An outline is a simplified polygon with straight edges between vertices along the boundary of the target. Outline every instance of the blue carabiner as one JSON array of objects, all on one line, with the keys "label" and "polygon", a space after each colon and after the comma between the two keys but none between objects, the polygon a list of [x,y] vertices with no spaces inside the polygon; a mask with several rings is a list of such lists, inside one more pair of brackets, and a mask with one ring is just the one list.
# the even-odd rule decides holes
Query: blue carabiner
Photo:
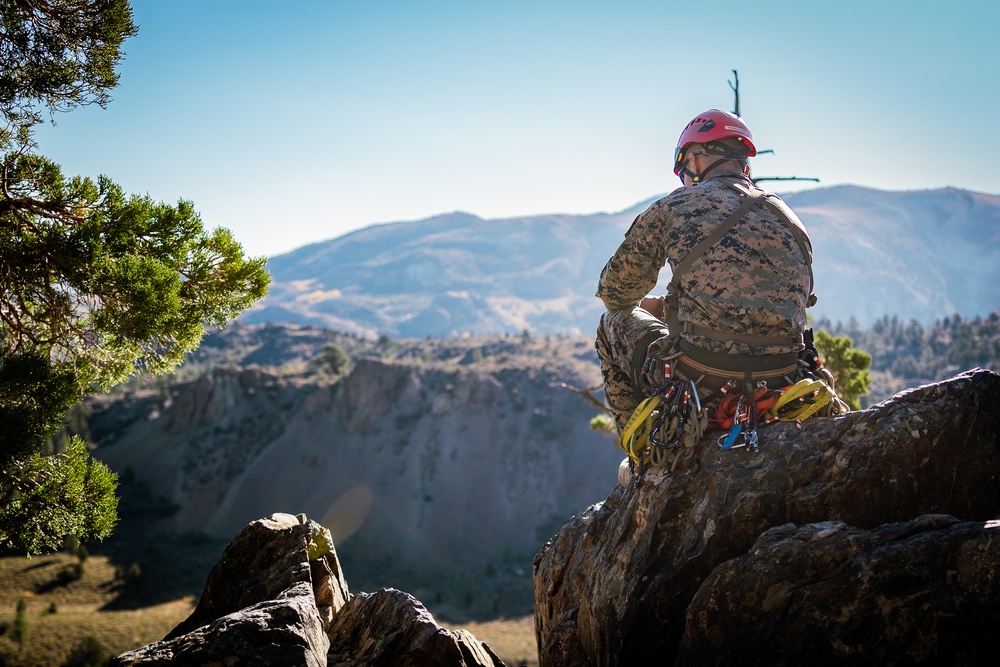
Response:
[{"label": "blue carabiner", "polygon": [[[727,450],[733,447],[736,440],[743,430],[742,424],[738,423],[734,423],[728,434],[720,437],[719,440],[719,445],[723,450]],[[741,447],[745,445],[745,441],[743,444],[737,445],[737,447]]]}]

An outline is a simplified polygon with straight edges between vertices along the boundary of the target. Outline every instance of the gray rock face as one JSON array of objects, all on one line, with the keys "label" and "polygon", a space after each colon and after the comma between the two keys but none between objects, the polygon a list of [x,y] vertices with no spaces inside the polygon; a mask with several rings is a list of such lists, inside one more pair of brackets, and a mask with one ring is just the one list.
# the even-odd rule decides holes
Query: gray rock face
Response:
[{"label": "gray rock face", "polygon": [[112,664],[118,667],[165,665],[245,665],[272,666],[301,665],[307,667],[321,667],[327,665],[326,654],[329,644],[308,584],[298,584],[283,593],[279,599],[259,603],[217,619],[188,633],[148,645],[117,657]]},{"label": "gray rock face", "polygon": [[[678,657],[688,608],[706,581],[723,562],[746,556],[762,534],[772,527],[835,521],[867,530],[929,514],[948,514],[969,521],[986,521],[996,516],[1000,499],[1000,375],[976,369],[944,382],[905,392],[873,408],[839,417],[809,420],[799,430],[794,424],[777,424],[762,428],[760,453],[745,450],[722,451],[711,438],[702,442],[696,466],[673,476],[652,471],[572,519],[540,552],[535,560],[536,628],[542,665],[612,665],[671,664]],[[835,661],[833,653],[822,655],[824,643],[809,641],[811,631],[802,626],[811,664]],[[719,638],[717,632],[699,631],[702,615],[696,612],[687,645]],[[972,545],[955,549],[966,556],[953,564],[959,571],[989,568],[967,560],[979,554]],[[852,640],[857,655],[872,655],[877,636]],[[846,598],[818,608],[832,617],[851,607]],[[740,615],[713,623],[723,635],[744,616]],[[837,572],[832,562],[816,576],[829,577]],[[950,640],[940,636],[933,640],[940,649]],[[781,574],[772,573],[771,586],[783,581]],[[745,655],[732,639],[729,649]],[[936,570],[937,576],[947,579],[946,570]],[[849,553],[839,555],[847,564]]]},{"label": "gray rock face", "polygon": [[354,596],[334,619],[329,631],[330,643],[329,664],[355,667],[362,665],[404,665],[477,666],[490,667],[504,665],[487,645],[479,641],[469,632],[462,630],[451,632],[441,627],[419,601],[406,593],[392,589],[384,589],[372,594],[361,594]]},{"label": "gray rock face", "polygon": [[201,600],[192,614],[160,641],[118,656],[113,664],[122,667],[168,664],[228,664],[235,656],[241,660],[235,664],[270,665],[305,665],[311,667],[326,665],[326,655],[329,645],[324,626],[350,596],[328,530],[302,516],[276,514],[249,524],[233,540],[209,575]]},{"label": "gray rock face", "polygon": [[324,667],[329,664],[357,667],[394,664],[451,667],[493,667],[503,664],[489,648],[466,631],[450,632],[440,626],[417,600],[400,591],[383,590],[371,595],[360,594],[352,598],[327,529],[301,515],[276,514],[249,524],[235,537],[210,575],[196,610],[162,640],[116,657],[112,664],[118,667],[165,665],[223,665]]},{"label": "gray rock face", "polygon": [[[568,516],[604,497],[613,484],[617,454],[607,437],[588,428],[594,409],[577,395],[554,387],[561,381],[584,388],[600,382],[596,364],[551,356],[553,350],[593,355],[592,341],[553,342],[545,357],[510,352],[518,343],[502,340],[477,363],[414,363],[362,358],[349,375],[334,382],[311,376],[280,377],[260,370],[218,368],[196,380],[171,388],[171,405],[130,410],[135,418],[109,435],[94,455],[115,470],[133,469],[138,480],[179,508],[161,524],[164,530],[183,532],[197,530],[219,538],[230,538],[250,522],[281,508],[295,508],[331,528],[343,560],[387,561],[401,569],[482,572],[486,563],[500,564],[507,553],[527,571],[532,557]],[[353,508],[346,526],[336,526],[345,502],[362,494],[366,501]],[[380,581],[369,590],[393,584]],[[525,595],[531,597],[526,576]]]},{"label": "gray rock face", "polygon": [[685,665],[801,665],[806,655],[810,664],[886,665],[891,664],[990,664],[997,659],[995,648],[987,645],[1000,619],[1000,541],[996,525],[979,522],[961,522],[947,515],[925,515],[908,522],[884,525],[870,530],[849,527],[840,522],[778,527],[764,533],[748,554],[720,564],[701,587],[688,609],[678,663]]}]

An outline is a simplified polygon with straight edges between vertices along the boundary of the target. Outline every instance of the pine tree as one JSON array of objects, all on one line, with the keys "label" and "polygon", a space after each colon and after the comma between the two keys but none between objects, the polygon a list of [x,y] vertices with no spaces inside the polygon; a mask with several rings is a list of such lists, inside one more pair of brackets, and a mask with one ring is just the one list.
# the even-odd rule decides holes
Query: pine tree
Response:
[{"label": "pine tree", "polygon": [[825,366],[832,372],[836,380],[838,396],[854,410],[861,409],[859,397],[867,393],[872,380],[869,370],[872,358],[870,354],[853,347],[853,341],[848,337],[834,337],[822,329],[815,333],[815,345]]},{"label": "pine tree", "polygon": [[58,165],[39,154],[31,131],[47,111],[53,114],[89,104],[108,104],[124,40],[136,33],[128,0],[16,0],[0,3],[0,547],[37,551],[58,549],[68,533],[88,542],[108,535],[116,520],[115,475],[90,457],[80,440],[69,442],[64,453],[41,457],[41,445],[60,428],[67,410],[95,388],[106,389],[136,373],[161,373],[172,369],[199,344],[206,325],[223,325],[265,294],[268,282],[264,258],[247,258],[228,230],[206,231],[191,201],[171,205],[126,193],[108,178],[65,177]]}]

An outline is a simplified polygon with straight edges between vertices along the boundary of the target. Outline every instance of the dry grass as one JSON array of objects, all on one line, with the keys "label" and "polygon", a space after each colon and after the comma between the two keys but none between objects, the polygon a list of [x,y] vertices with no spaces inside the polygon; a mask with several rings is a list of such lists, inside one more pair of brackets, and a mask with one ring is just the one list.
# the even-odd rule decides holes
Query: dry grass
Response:
[{"label": "dry grass", "polygon": [[27,559],[20,557],[0,558],[0,620],[13,621],[18,600],[24,599],[27,605],[26,616],[29,634],[22,647],[12,641],[7,633],[0,637],[0,663],[12,667],[53,667],[61,664],[75,645],[88,635],[94,637],[112,656],[161,638],[193,611],[193,598],[186,598],[154,606],[128,610],[103,610],[105,606],[117,597],[125,583],[115,577],[115,569],[104,556],[94,556],[85,561],[82,578],[64,585],[52,585],[61,569],[79,561],[74,557],[62,553]]},{"label": "dry grass", "polygon": [[[0,665],[7,667],[54,667],[62,664],[73,647],[88,635],[94,637],[112,656],[160,639],[192,612],[195,601],[191,596],[140,609],[114,610],[104,608],[120,595],[126,583],[116,576],[115,567],[102,555],[91,556],[84,565],[82,578],[64,585],[53,585],[61,569],[78,562],[76,557],[60,553],[28,559],[17,557],[0,558],[0,625],[13,620],[18,600],[25,599],[29,634],[22,647],[11,640],[8,632],[0,637]],[[517,618],[444,625],[451,629],[464,628],[483,641],[510,667],[538,666],[533,620],[531,616]]]},{"label": "dry grass", "polygon": [[484,642],[510,667],[535,667],[539,664],[534,629],[534,621],[532,615],[519,618],[495,620],[452,625],[446,625],[451,629],[466,629],[478,639]]}]

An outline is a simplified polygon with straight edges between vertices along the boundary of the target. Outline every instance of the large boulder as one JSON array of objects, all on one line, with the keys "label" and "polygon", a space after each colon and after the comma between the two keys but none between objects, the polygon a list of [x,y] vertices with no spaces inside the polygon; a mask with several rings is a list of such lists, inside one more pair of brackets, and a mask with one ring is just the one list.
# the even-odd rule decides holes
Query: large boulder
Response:
[{"label": "large boulder", "polygon": [[792,424],[775,424],[762,428],[759,454],[745,449],[722,451],[711,436],[701,443],[693,465],[672,475],[653,469],[574,518],[544,546],[535,559],[536,625],[541,665],[607,665],[672,664],[678,656],[687,609],[705,581],[721,563],[746,555],[764,532],[773,527],[836,521],[865,530],[930,514],[948,514],[970,522],[992,520],[1000,506],[1000,375],[977,369],[944,382],[908,391],[870,409],[834,418],[812,418],[799,428]]},{"label": "large boulder", "polygon": [[345,604],[350,595],[328,530],[302,515],[296,516],[281,513],[251,523],[242,530],[227,547],[220,561],[210,572],[202,597],[193,613],[162,640],[118,656],[113,664],[121,667],[168,664],[224,664],[235,657],[242,658],[240,664],[264,666],[292,665],[325,666],[329,642],[325,631],[334,613]]},{"label": "large boulder", "polygon": [[196,610],[162,640],[115,657],[115,667],[166,665],[234,665],[264,667],[347,665],[358,667],[392,664],[438,667],[496,667],[502,663],[488,647],[466,631],[450,632],[441,627],[418,601],[403,592],[389,591],[351,596],[328,530],[305,517],[278,513],[247,525],[234,539],[210,574]]},{"label": "large boulder", "polygon": [[678,665],[747,665],[799,667],[807,656],[809,665],[992,664],[997,658],[991,635],[1000,623],[1000,541],[994,523],[963,522],[946,515],[925,515],[913,520],[866,530],[832,522],[797,527],[791,524],[766,531],[747,554],[719,565],[701,587],[688,608]]}]

